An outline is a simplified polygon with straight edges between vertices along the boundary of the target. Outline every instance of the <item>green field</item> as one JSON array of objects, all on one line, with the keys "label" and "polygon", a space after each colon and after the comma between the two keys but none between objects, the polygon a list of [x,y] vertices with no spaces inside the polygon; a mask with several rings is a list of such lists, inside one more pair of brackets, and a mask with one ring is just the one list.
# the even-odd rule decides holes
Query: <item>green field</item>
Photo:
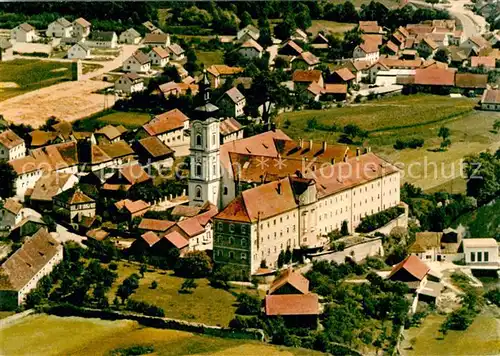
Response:
[{"label": "green field", "polygon": [[[447,182],[455,178],[460,170],[460,161],[464,156],[488,149],[495,150],[499,145],[499,135],[491,132],[494,121],[500,118],[500,113],[473,111],[476,100],[463,98],[457,99],[442,96],[422,95],[396,96],[347,107],[324,110],[308,110],[286,113],[279,116],[277,123],[288,134],[295,139],[301,138],[336,143],[341,133],[318,130],[306,131],[308,120],[315,118],[320,124],[327,125],[336,124],[342,126],[352,123],[369,132],[369,137],[362,143],[366,146],[371,146],[373,151],[393,162],[398,163],[405,173],[404,180],[430,190],[439,186],[449,190]],[[422,138],[426,141],[421,149],[394,150],[393,146],[397,139]],[[451,147],[445,152],[436,152],[441,140],[437,136],[440,126],[447,126],[451,131]],[[464,185],[462,181],[458,181],[452,188],[456,192],[458,188],[463,191]],[[287,119],[292,124],[287,128],[282,127]],[[410,163],[412,176],[407,174]]]},{"label": "green field", "polygon": [[223,52],[221,51],[197,51],[196,53],[198,60],[198,64],[203,64],[205,68],[207,68],[215,64],[222,64],[224,63],[223,56]]},{"label": "green field", "polygon": [[[256,290],[249,290],[243,287],[239,288],[232,288],[228,291],[211,287],[206,279],[196,279],[198,286],[191,294],[183,294],[178,292],[184,279],[171,275],[172,272],[158,271],[145,272],[144,278],[141,278],[139,288],[131,297],[132,299],[147,302],[163,308],[167,317],[199,322],[211,325],[216,325],[227,326],[234,317],[236,306],[236,295],[241,292],[256,293]],[[108,295],[110,303],[113,300],[116,290],[125,278],[129,276],[133,273],[138,273],[139,265],[126,262],[121,262],[118,269],[119,277],[113,286]],[[151,284],[154,280],[158,283],[157,289],[150,289]]]},{"label": "green field", "polygon": [[[442,340],[441,335],[438,331],[440,326],[444,320],[446,316],[438,315],[431,315],[427,316],[420,327],[416,328],[411,328],[405,331],[402,351],[403,355],[412,356],[417,355],[498,355],[500,348],[500,340],[499,336],[500,328],[500,320],[489,314],[482,314],[477,316],[475,320],[469,328],[465,331],[455,331],[451,330]],[[413,349],[409,348],[409,342],[412,338],[416,338],[416,342]]]},{"label": "green field", "polygon": [[[388,8],[390,9],[392,8],[396,8],[400,6],[401,2],[396,0],[377,0],[376,2],[382,3],[384,5]],[[353,0],[351,1],[356,8],[360,8],[362,4],[363,5],[367,5],[373,0]],[[339,4],[337,3],[343,3],[346,1],[344,0],[328,0],[328,2]]]},{"label": "green field", "polygon": [[28,317],[20,321],[0,330],[1,350],[2,355],[97,355],[109,355],[112,350],[139,345],[153,345],[155,355],[191,355],[195,354],[214,355],[278,355],[282,356],[301,355],[319,355],[320,353],[307,350],[273,346],[255,341],[226,339],[211,337],[178,331],[143,327],[132,321],[109,321],[71,317],[58,317],[41,314]]},{"label": "green field", "polygon": [[326,33],[337,34],[341,34],[355,27],[355,24],[345,23],[341,23],[333,21],[323,20],[312,20],[312,25],[306,30],[314,35],[321,31]]},{"label": "green field", "polygon": [[483,206],[472,212],[462,216],[455,222],[454,226],[461,224],[467,227],[472,237],[479,238],[500,236],[500,200],[498,200],[493,204]]},{"label": "green field", "polygon": [[[65,80],[71,80],[71,63],[52,62],[33,59],[14,59],[14,60],[0,63],[0,101],[31,91],[52,85]],[[12,85],[16,86],[11,88]]]},{"label": "green field", "polygon": [[136,112],[113,112],[115,113],[108,114],[97,119],[98,121],[113,125],[122,125],[129,128],[136,128],[141,126],[147,122],[151,119],[150,115],[146,113]]}]

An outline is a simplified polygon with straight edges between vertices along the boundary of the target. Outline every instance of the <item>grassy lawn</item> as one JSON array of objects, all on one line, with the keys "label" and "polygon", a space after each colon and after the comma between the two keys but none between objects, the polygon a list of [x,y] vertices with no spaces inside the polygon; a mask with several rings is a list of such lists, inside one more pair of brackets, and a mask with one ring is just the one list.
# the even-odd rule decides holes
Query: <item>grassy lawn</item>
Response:
[{"label": "grassy lawn", "polygon": [[314,35],[321,31],[326,33],[337,34],[341,34],[355,27],[355,24],[345,23],[341,23],[333,21],[323,20],[312,20],[312,26],[306,30]]},{"label": "grassy lawn", "polygon": [[103,65],[92,63],[83,63],[83,68],[82,70],[83,74],[84,74],[95,71],[103,67]]},{"label": "grassy lawn", "polygon": [[149,114],[140,112],[116,112],[103,116],[96,120],[103,122],[107,124],[116,125],[123,125],[129,128],[136,128],[141,126],[145,123],[151,119],[151,117]]},{"label": "grassy lawn", "polygon": [[[234,317],[236,299],[236,295],[241,292],[256,293],[256,290],[250,290],[244,287],[238,288],[232,288],[228,291],[211,287],[207,279],[197,279],[196,282],[199,286],[190,294],[177,293],[184,279],[172,275],[172,272],[158,271],[148,271],[140,281],[140,286],[131,297],[132,299],[147,302],[163,308],[167,317],[199,322],[211,325],[216,325],[227,326]],[[110,302],[114,299],[116,290],[125,278],[129,276],[133,273],[138,273],[139,268],[139,264],[126,262],[121,262],[118,269],[119,277],[108,294]],[[154,281],[158,283],[157,289],[150,289],[150,285]]]},{"label": "grassy lawn", "polygon": [[[71,63],[63,63],[46,61],[29,59],[15,59],[15,60],[4,62],[0,65],[0,82],[5,84],[0,84],[0,101],[31,91],[52,85],[65,80],[71,80]],[[18,84],[13,87],[6,87],[5,83],[13,83]]]},{"label": "grassy lawn", "polygon": [[[492,355],[497,354],[500,349],[500,339],[498,334],[500,329],[500,320],[486,313],[478,315],[470,327],[465,331],[455,331],[451,330],[442,340],[441,335],[438,331],[440,326],[444,320],[446,316],[438,315],[431,315],[427,316],[420,327],[416,328],[411,328],[405,331],[404,340],[402,349],[403,355]],[[416,338],[416,343],[413,350],[408,349],[408,343],[412,338]]]},{"label": "grassy lawn", "polygon": [[224,63],[223,58],[223,53],[224,52],[216,50],[218,51],[197,51],[196,53],[198,60],[199,64],[204,64],[205,68],[207,68],[212,65],[215,64],[222,64]]},{"label": "grassy lawn", "polygon": [[191,355],[195,354],[216,355],[278,355],[282,356],[301,355],[319,355],[320,353],[308,350],[273,346],[255,341],[226,339],[211,337],[173,330],[158,329],[143,327],[132,321],[109,321],[71,317],[57,317],[42,314],[28,317],[17,323],[8,326],[0,331],[2,354],[7,355],[105,355],[118,348],[124,348],[139,345],[153,345],[155,355]]},{"label": "grassy lawn", "polygon": [[[494,121],[500,118],[500,113],[472,111],[476,101],[464,98],[460,99],[422,94],[410,96],[399,96],[382,99],[348,107],[317,111],[307,110],[281,114],[277,121],[287,134],[295,139],[301,138],[336,143],[340,135],[339,133],[319,130],[307,130],[307,121],[315,117],[319,124],[329,125],[336,124],[342,126],[353,123],[368,131],[370,135],[363,145],[371,146],[373,151],[393,162],[398,163],[405,173],[404,180],[420,186],[425,189],[432,189],[439,186],[455,191],[464,189],[464,181],[457,181],[452,188],[449,181],[455,178],[460,170],[460,161],[464,156],[488,149],[495,150],[499,144],[499,135],[491,132]],[[394,150],[393,146],[397,139],[422,138],[426,141],[421,149]],[[437,134],[441,126],[447,126],[451,131],[451,147],[445,152],[435,152],[441,141]],[[282,127],[287,119],[292,124],[287,128]],[[408,165],[413,163],[410,177]]]},{"label": "grassy lawn", "polygon": [[483,206],[472,212],[462,216],[455,222],[454,226],[461,224],[468,227],[471,237],[481,238],[482,237],[492,237],[500,235],[500,200],[498,200],[493,204]]}]

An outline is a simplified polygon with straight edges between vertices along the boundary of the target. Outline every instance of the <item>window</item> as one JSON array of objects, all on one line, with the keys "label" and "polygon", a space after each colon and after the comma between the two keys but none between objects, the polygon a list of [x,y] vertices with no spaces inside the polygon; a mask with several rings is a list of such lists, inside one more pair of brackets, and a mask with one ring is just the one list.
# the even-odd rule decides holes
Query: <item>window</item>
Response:
[{"label": "window", "polygon": [[241,253],[241,260],[246,260],[247,258],[246,253]]},{"label": "window", "polygon": [[234,224],[230,224],[229,227],[229,231],[232,233],[234,233]]},{"label": "window", "polygon": [[197,163],[196,166],[196,176],[201,177],[202,173],[202,167],[201,163]]},{"label": "window", "polygon": [[202,190],[200,186],[196,186],[195,191],[195,196],[197,199],[201,199],[202,195]]},{"label": "window", "polygon": [[478,252],[477,255],[477,260],[478,262],[482,262],[482,252]]},{"label": "window", "polygon": [[229,258],[232,259],[234,258],[234,252],[230,251],[229,254]]},{"label": "window", "polygon": [[197,134],[196,137],[196,144],[197,146],[201,146],[202,144],[202,138],[201,134]]},{"label": "window", "polygon": [[471,262],[475,262],[475,252],[471,252],[470,257]]},{"label": "window", "polygon": [[217,175],[216,170],[216,166],[217,165],[213,164],[213,173],[212,173],[214,176]]},{"label": "window", "polygon": [[484,262],[489,262],[489,253],[490,252],[486,251],[484,253]]},{"label": "window", "polygon": [[223,194],[226,195],[228,195],[228,190],[227,186],[224,186],[223,190]]},{"label": "window", "polygon": [[215,132],[213,135],[212,133],[212,145],[215,145],[216,143],[215,144],[216,138]]}]

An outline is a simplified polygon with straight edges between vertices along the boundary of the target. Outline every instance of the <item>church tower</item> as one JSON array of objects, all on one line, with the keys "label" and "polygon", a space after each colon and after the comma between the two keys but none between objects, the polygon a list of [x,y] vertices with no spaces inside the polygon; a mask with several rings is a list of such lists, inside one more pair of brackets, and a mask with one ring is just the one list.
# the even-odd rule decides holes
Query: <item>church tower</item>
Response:
[{"label": "church tower", "polygon": [[218,114],[218,107],[210,103],[210,83],[208,79],[206,71],[204,71],[204,76],[200,88],[203,95],[203,104],[195,109],[194,118],[191,122],[190,133],[190,174],[188,182],[188,188],[190,205],[199,206],[209,201],[219,208],[221,207],[221,188],[220,149],[220,128]]}]

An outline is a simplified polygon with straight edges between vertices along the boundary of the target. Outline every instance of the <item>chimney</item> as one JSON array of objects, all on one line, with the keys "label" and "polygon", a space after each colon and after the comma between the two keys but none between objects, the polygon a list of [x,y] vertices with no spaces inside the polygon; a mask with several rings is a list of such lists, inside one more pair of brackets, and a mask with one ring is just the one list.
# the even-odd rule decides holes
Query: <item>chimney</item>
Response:
[{"label": "chimney", "polygon": [[323,141],[323,152],[326,152],[327,146],[327,142],[325,141]]},{"label": "chimney", "polygon": [[356,150],[356,156],[360,156],[360,151],[361,151],[359,147],[357,147]]},{"label": "chimney", "polygon": [[281,182],[278,182],[277,186],[277,190],[278,194],[282,195],[281,194]]},{"label": "chimney", "polygon": [[312,150],[313,142],[312,138],[310,141],[309,139],[309,150]]}]

